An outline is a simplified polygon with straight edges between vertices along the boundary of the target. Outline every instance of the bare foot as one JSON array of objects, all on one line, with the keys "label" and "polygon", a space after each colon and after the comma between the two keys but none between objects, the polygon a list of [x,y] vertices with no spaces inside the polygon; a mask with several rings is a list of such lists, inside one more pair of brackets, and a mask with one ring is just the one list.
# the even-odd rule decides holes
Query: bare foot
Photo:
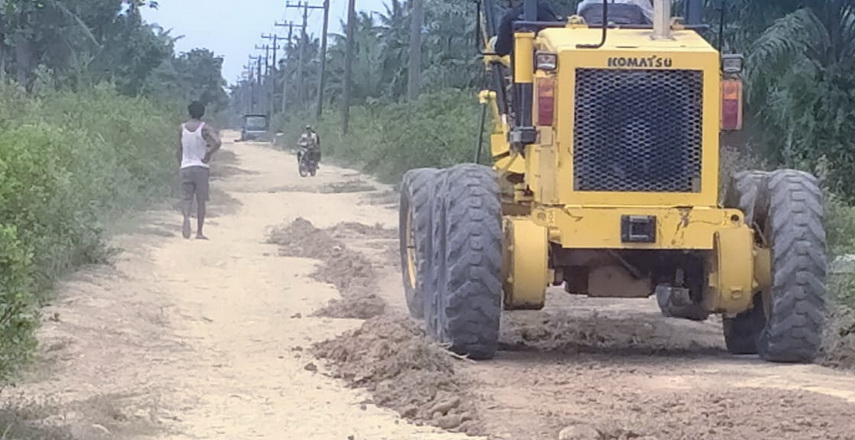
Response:
[{"label": "bare foot", "polygon": [[182,230],[182,235],[185,239],[189,239],[191,234],[191,226],[189,218],[185,218],[183,223]]},{"label": "bare foot", "polygon": [[209,239],[205,236],[201,234],[197,234],[196,237],[196,239],[203,240],[207,240]]}]

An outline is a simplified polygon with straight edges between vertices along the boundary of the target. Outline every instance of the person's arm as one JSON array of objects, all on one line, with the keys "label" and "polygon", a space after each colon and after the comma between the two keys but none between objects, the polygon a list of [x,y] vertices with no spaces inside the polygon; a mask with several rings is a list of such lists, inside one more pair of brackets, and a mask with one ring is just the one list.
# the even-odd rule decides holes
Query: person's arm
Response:
[{"label": "person's arm", "polygon": [[205,156],[205,160],[206,164],[211,158],[214,153],[219,150],[222,144],[218,136],[211,130],[207,124],[202,128],[202,136],[206,141],[208,145],[209,149]]},{"label": "person's arm", "polygon": [[521,8],[511,8],[502,17],[497,32],[494,52],[500,56],[505,56],[511,53],[513,46],[513,22],[518,15]]},{"label": "person's arm", "polygon": [[177,158],[179,166],[180,167],[182,161],[183,155],[183,143],[182,139],[183,135],[183,127],[180,127],[179,130],[178,140],[177,147],[178,145],[177,152]]}]

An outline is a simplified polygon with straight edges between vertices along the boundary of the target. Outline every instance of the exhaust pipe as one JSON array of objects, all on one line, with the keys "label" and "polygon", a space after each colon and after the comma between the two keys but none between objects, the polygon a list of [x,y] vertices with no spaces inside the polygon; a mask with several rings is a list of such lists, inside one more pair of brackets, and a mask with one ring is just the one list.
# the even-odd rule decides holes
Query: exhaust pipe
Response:
[{"label": "exhaust pipe", "polygon": [[667,39],[671,39],[671,0],[653,0],[654,13],[653,20],[653,39],[660,40]]}]

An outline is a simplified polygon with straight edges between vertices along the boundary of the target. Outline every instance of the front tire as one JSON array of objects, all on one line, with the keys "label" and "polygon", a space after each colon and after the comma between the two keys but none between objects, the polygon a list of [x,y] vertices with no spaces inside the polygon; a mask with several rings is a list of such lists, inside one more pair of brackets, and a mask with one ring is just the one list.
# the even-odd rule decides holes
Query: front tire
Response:
[{"label": "front tire", "polygon": [[424,316],[424,302],[426,278],[430,269],[432,228],[431,219],[431,214],[437,170],[431,168],[412,169],[403,175],[400,193],[399,220],[399,240],[403,281],[406,301],[410,315],[414,318],[421,320]]},{"label": "front tire", "polygon": [[441,178],[437,202],[438,209],[434,211],[433,266],[431,273],[435,288],[426,307],[428,333],[438,341],[448,345],[451,351],[475,359],[491,359],[497,351],[502,297],[502,241],[501,208],[498,184],[493,170],[481,165],[464,164],[448,169]]}]

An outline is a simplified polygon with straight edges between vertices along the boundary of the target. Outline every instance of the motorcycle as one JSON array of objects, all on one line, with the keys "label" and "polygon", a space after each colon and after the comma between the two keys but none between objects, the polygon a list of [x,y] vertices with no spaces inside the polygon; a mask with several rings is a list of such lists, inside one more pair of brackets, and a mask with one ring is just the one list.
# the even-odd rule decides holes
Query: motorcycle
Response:
[{"label": "motorcycle", "polygon": [[300,150],[297,155],[299,172],[301,177],[305,177],[309,175],[315,176],[317,171],[317,163],[311,156],[309,148],[309,144],[306,140],[299,143]]}]

